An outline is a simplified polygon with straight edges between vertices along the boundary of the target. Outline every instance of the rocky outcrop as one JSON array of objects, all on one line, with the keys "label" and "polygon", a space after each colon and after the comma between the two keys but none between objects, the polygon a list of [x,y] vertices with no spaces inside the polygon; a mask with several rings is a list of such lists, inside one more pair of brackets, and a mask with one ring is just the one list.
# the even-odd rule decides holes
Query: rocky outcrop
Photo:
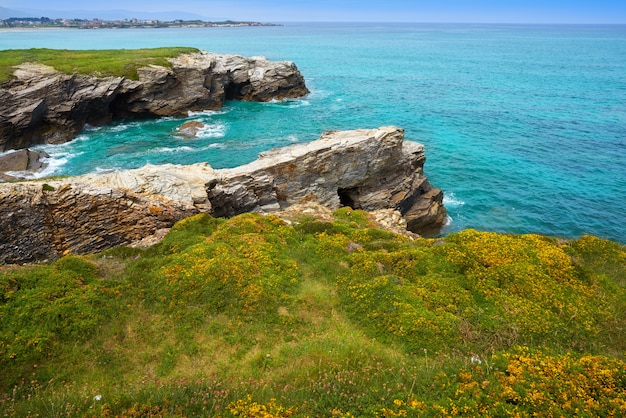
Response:
[{"label": "rocky outcrop", "polygon": [[[327,207],[315,202],[308,202],[300,204],[295,204],[285,209],[272,213],[289,224],[295,224],[299,223],[303,215],[317,220],[323,222],[334,222],[336,219],[334,211]],[[398,210],[394,209],[380,209],[371,212],[367,212],[370,224],[375,228],[389,231],[406,237],[410,239],[415,239],[421,236],[406,229],[406,221]]]},{"label": "rocky outcrop", "polygon": [[189,121],[184,123],[176,129],[175,134],[182,137],[187,138],[195,138],[201,130],[205,129],[205,124],[199,121],[192,120],[194,121]]},{"label": "rocky outcrop", "polygon": [[[404,131],[392,126],[376,129],[324,133],[319,140],[262,153],[257,161],[232,169],[213,170],[208,164],[147,166],[135,170],[36,182],[0,184],[0,263],[23,262],[56,257],[67,252],[90,253],[140,240],[186,216],[199,212],[206,212],[216,216],[230,216],[249,211],[274,212],[299,204],[314,202],[331,209],[347,206],[368,211],[391,209],[385,216],[395,225],[404,225],[413,232],[440,227],[445,217],[441,191],[430,186],[423,174],[424,150],[421,144],[404,141]],[[402,223],[394,217],[397,212],[403,217]]]},{"label": "rocky outcrop", "polygon": [[207,194],[212,207],[211,212],[214,216],[230,216],[249,211],[271,211],[307,201],[314,201],[333,209],[346,206],[367,211],[390,208],[399,210],[406,220],[408,229],[418,233],[427,228],[441,226],[446,215],[442,203],[443,195],[441,190],[431,187],[423,173],[425,158],[423,145],[413,142],[404,142],[404,131],[394,127],[385,127],[374,130],[334,131],[324,133],[319,140],[262,153],[259,159],[249,164],[232,169],[220,170],[216,178],[207,183]]},{"label": "rocky outcrop", "polygon": [[218,109],[222,106],[225,100],[265,101],[299,97],[308,93],[302,76],[294,64],[289,62],[271,62],[262,57],[247,58],[235,55],[219,55],[206,52],[198,52],[171,59],[172,68],[151,65],[138,70],[139,80],[132,80],[120,77],[99,77],[76,74],[64,74],[42,64],[26,63],[16,67],[13,79],[0,84],[0,151],[24,148],[41,143],[60,143],[70,141],[86,124],[99,125],[115,119],[187,115],[188,111]]},{"label": "rocky outcrop", "polygon": [[45,159],[50,157],[48,154],[42,151],[34,151],[26,149],[21,149],[0,154],[0,181],[5,181],[16,180],[16,177],[8,174],[14,172],[34,172],[42,169],[47,166]]},{"label": "rocky outcrop", "polygon": [[81,254],[96,252],[142,239],[160,229],[171,226],[175,222],[197,212],[195,208],[157,197],[145,196],[126,191],[97,187],[77,181],[63,184],[56,182],[54,186],[44,183],[17,183],[0,185],[0,263],[19,263],[39,261],[58,257],[69,252]]}]

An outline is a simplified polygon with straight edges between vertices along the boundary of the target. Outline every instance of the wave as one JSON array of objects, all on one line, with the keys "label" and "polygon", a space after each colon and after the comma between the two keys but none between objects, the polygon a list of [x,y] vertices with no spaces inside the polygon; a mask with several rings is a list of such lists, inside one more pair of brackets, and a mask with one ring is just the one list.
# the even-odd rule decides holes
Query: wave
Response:
[{"label": "wave", "polygon": [[229,113],[230,110],[224,108],[221,110],[212,110],[192,111],[188,111],[188,116],[192,118],[194,117],[201,116],[206,116],[223,115]]},{"label": "wave", "polygon": [[194,148],[193,148],[189,146],[180,146],[178,147],[172,147],[174,148],[166,147],[162,147],[152,150],[151,149],[151,153],[168,153],[185,152],[189,152],[194,151]]},{"label": "wave", "polygon": [[[311,88],[309,94],[306,95],[307,98],[309,98],[313,99],[317,101],[322,100],[329,100],[333,97],[337,95],[337,92],[335,91],[324,89],[317,89]],[[304,99],[299,99],[302,100]]]},{"label": "wave", "polygon": [[465,203],[464,201],[459,199],[455,196],[454,192],[450,192],[448,193],[444,193],[443,204],[447,207],[456,207],[464,205]]},{"label": "wave", "polygon": [[89,124],[85,124],[83,128],[83,131],[91,132],[95,132],[100,130],[104,127],[102,126],[94,126]]},{"label": "wave", "polygon": [[227,129],[225,124],[219,123],[215,123],[213,124],[205,124],[205,126],[199,129],[196,135],[197,138],[205,139],[212,138],[221,138],[225,136]]},{"label": "wave", "polygon": [[127,130],[131,127],[131,124],[118,124],[120,125],[116,125],[108,127],[107,126],[107,130],[111,132],[123,132]]},{"label": "wave", "polygon": [[273,99],[269,101],[262,104],[269,106],[276,106],[290,109],[294,109],[302,107],[310,106],[310,101],[303,99],[291,99],[279,100]]},{"label": "wave", "polygon": [[72,157],[67,155],[61,158],[53,156],[45,158],[40,158],[42,163],[46,164],[46,167],[39,171],[34,172],[30,171],[12,171],[6,173],[13,177],[23,179],[36,179],[48,177],[52,176],[58,173],[61,167],[65,165],[69,160]]},{"label": "wave", "polygon": [[0,157],[4,156],[9,155],[19,150],[16,149],[12,149],[2,152],[0,152]]},{"label": "wave", "polygon": [[107,174],[109,173],[122,171],[125,169],[123,168],[118,166],[112,167],[103,167],[97,166],[89,173],[92,174]]},{"label": "wave", "polygon": [[[221,138],[226,135],[227,127],[224,123],[219,122],[215,123],[206,123],[201,119],[193,119],[185,123],[192,122],[197,122],[203,126],[196,130],[195,135],[187,138],[188,140],[199,139]],[[179,127],[174,131],[177,135]]]},{"label": "wave", "polygon": [[175,120],[179,119],[173,116],[162,116],[158,118],[153,121],[157,123],[168,122],[174,120]]}]

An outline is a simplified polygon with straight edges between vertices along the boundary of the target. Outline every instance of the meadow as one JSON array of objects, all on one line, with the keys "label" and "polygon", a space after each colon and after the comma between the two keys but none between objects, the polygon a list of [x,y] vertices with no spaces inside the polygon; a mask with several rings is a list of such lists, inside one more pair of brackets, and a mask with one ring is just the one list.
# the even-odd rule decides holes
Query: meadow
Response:
[{"label": "meadow", "polygon": [[177,223],[161,243],[146,249],[122,247],[87,256],[70,255],[43,265],[0,267],[0,417],[62,416],[127,417],[241,416],[258,417],[564,416],[626,416],[626,249],[617,243],[590,236],[568,241],[539,235],[514,235],[467,230],[439,238],[414,240],[375,228],[367,213],[344,208],[334,212],[332,223],[304,216],[289,224],[274,216],[246,214],[227,220],[198,215]]},{"label": "meadow", "polygon": [[126,49],[92,50],[67,50],[39,48],[25,49],[14,49],[0,50],[0,83],[7,81],[12,77],[15,66],[24,63],[37,63],[46,65],[67,74],[83,74],[101,77],[113,76],[118,77],[125,77],[132,80],[138,80],[137,69],[150,65],[157,65],[169,68],[173,65],[167,60],[184,53],[198,52],[197,48],[179,47],[162,47],[160,48]]}]

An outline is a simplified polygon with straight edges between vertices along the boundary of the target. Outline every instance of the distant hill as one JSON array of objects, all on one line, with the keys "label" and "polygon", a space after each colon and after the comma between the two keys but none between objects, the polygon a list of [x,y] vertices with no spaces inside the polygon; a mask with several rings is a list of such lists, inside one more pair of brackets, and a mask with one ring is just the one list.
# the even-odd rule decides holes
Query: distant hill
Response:
[{"label": "distant hill", "polygon": [[28,9],[16,10],[0,7],[0,19],[6,19],[12,17],[48,17],[54,19],[58,18],[77,19],[90,19],[97,18],[105,20],[113,20],[130,19],[134,18],[146,20],[178,20],[176,19],[186,20],[223,21],[228,19],[223,17],[208,17],[193,13],[181,11],[154,12],[122,10],[38,10]]},{"label": "distant hill", "polygon": [[7,19],[13,17],[29,17],[23,11],[19,11],[2,7],[0,7],[0,19]]}]

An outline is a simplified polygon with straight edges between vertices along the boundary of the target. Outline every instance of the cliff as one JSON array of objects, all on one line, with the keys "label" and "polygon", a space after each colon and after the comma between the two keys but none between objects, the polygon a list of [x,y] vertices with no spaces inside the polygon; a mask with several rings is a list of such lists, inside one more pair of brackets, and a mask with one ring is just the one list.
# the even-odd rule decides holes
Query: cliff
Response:
[{"label": "cliff", "polygon": [[16,67],[12,79],[0,84],[0,152],[10,149],[18,149],[41,143],[60,143],[69,141],[88,124],[99,125],[116,119],[187,115],[188,111],[214,109],[219,109],[226,100],[267,101],[277,99],[300,97],[308,93],[303,77],[292,62],[271,62],[262,57],[247,58],[236,55],[220,55],[202,51],[197,53],[185,54],[169,59],[172,68],[154,65],[138,68],[138,80],[132,80],[125,77],[98,77],[91,75],[67,74],[41,64],[24,63]]},{"label": "cliff", "polygon": [[379,129],[324,133],[319,140],[266,152],[252,163],[232,169],[214,170],[208,164],[148,166],[134,170],[54,180],[0,184],[0,263],[25,262],[57,257],[65,253],[91,253],[142,239],[192,214],[204,212],[217,216],[230,216],[249,211],[271,212],[287,208],[295,204],[316,202],[332,209],[344,206],[371,211],[379,209],[395,209],[404,217],[409,231],[418,232],[441,226],[445,217],[441,190],[431,187],[423,173],[425,159],[423,146],[413,142],[405,142],[403,130],[393,127],[384,127]]}]

